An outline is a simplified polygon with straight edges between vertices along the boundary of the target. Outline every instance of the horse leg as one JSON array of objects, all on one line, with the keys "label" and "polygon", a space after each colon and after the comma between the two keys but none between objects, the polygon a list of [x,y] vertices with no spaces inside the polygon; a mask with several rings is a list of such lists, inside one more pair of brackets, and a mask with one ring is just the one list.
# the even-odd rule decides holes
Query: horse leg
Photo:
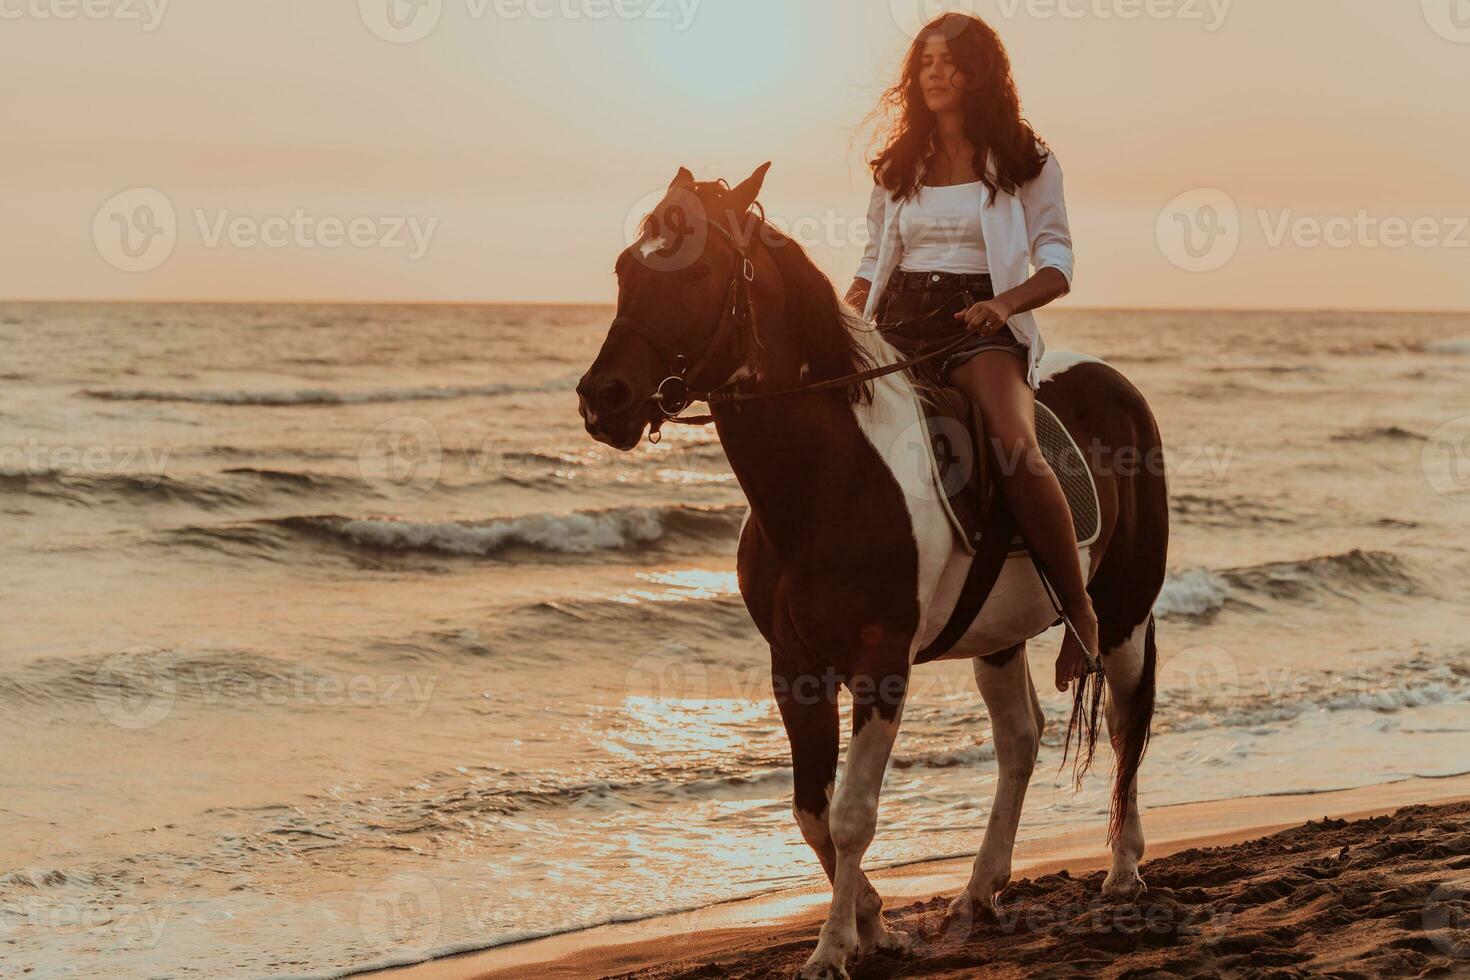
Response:
[{"label": "horse leg", "polygon": [[1154,699],[1154,673],[1157,660],[1153,619],[1151,615],[1131,631],[1120,644],[1105,651],[1103,663],[1108,691],[1105,713],[1109,734],[1117,762],[1109,838],[1113,856],[1112,868],[1103,885],[1103,894],[1108,898],[1131,899],[1144,890],[1145,885],[1138,871],[1145,845],[1137,799],[1137,779],[1140,760],[1148,738]]},{"label": "horse leg", "polygon": [[860,922],[866,921],[869,940],[891,950],[906,950],[911,942],[906,935],[885,929],[880,920],[881,901],[861,868],[861,861],[874,836],[881,784],[898,729],[907,685],[907,662],[901,672],[855,675],[847,680],[854,695],[853,732],[844,761],[842,777],[831,797],[826,823],[833,854],[832,871],[833,899],[816,948],[798,975],[805,980],[849,977],[845,968],[848,957],[864,948]]},{"label": "horse leg", "polygon": [[967,889],[950,904],[950,920],[973,921],[975,916],[995,913],[995,898],[1010,881],[1012,855],[1022,807],[1039,750],[1044,717],[1031,680],[1023,642],[996,655],[974,658],[973,665],[976,680],[990,716],[999,771],[998,782],[987,828]]},{"label": "horse leg", "polygon": [[[794,784],[793,815],[804,839],[813,850],[830,882],[835,883],[836,851],[828,824],[829,811],[838,759],[839,737],[839,714],[835,696],[806,696],[792,687],[796,679],[776,669],[772,673],[776,679],[777,699],[792,751]],[[860,950],[867,953],[875,949],[899,952],[909,949],[912,941],[906,934],[887,928],[881,917],[882,899],[864,874],[856,914]]]}]

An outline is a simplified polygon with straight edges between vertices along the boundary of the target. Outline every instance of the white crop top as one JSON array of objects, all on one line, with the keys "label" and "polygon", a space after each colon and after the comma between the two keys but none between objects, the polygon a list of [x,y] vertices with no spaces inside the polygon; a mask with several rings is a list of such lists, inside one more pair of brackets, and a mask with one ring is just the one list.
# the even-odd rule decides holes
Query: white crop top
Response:
[{"label": "white crop top", "polygon": [[916,195],[904,204],[898,216],[902,248],[901,270],[961,273],[988,273],[989,269],[981,221],[983,197],[980,191],[981,181],[943,187],[921,186]]}]

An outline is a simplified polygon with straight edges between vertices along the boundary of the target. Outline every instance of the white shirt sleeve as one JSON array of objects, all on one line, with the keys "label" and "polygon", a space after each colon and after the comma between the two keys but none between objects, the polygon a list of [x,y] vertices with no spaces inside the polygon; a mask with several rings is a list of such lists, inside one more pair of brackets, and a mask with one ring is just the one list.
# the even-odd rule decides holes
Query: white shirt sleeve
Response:
[{"label": "white shirt sleeve", "polygon": [[1064,196],[1062,171],[1055,152],[1049,152],[1040,174],[1032,180],[1019,188],[1018,195],[1022,203],[1031,253],[1032,264],[1037,271],[1048,266],[1062,271],[1070,290],[1073,279],[1075,261]]},{"label": "white shirt sleeve", "polygon": [[868,235],[868,239],[863,256],[855,276],[871,282],[876,276],[888,194],[885,188],[875,181],[868,209],[866,222]]}]

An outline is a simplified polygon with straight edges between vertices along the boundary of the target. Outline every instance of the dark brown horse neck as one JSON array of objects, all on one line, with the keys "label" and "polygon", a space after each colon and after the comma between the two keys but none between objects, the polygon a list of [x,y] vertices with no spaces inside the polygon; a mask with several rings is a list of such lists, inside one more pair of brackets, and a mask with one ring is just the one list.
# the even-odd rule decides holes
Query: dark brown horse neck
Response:
[{"label": "dark brown horse neck", "polygon": [[810,551],[815,542],[810,530],[841,520],[863,485],[879,475],[871,467],[881,465],[867,444],[849,404],[841,391],[802,394],[732,406],[718,406],[713,412],[727,459],[750,503],[753,515],[779,554],[793,556]]}]

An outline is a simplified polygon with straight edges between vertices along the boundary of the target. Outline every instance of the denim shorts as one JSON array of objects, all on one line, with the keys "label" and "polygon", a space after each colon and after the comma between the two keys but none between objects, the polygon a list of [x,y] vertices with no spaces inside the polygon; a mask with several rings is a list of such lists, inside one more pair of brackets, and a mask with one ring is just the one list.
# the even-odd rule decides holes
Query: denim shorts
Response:
[{"label": "denim shorts", "polygon": [[989,336],[982,336],[953,316],[974,303],[995,298],[990,276],[982,274],[895,271],[888,282],[877,312],[878,324],[885,338],[904,356],[909,357],[964,336],[970,338],[942,358],[917,366],[914,370],[919,379],[929,384],[950,385],[949,373],[986,350],[1005,350],[1029,365],[1029,348],[1005,325]]}]

